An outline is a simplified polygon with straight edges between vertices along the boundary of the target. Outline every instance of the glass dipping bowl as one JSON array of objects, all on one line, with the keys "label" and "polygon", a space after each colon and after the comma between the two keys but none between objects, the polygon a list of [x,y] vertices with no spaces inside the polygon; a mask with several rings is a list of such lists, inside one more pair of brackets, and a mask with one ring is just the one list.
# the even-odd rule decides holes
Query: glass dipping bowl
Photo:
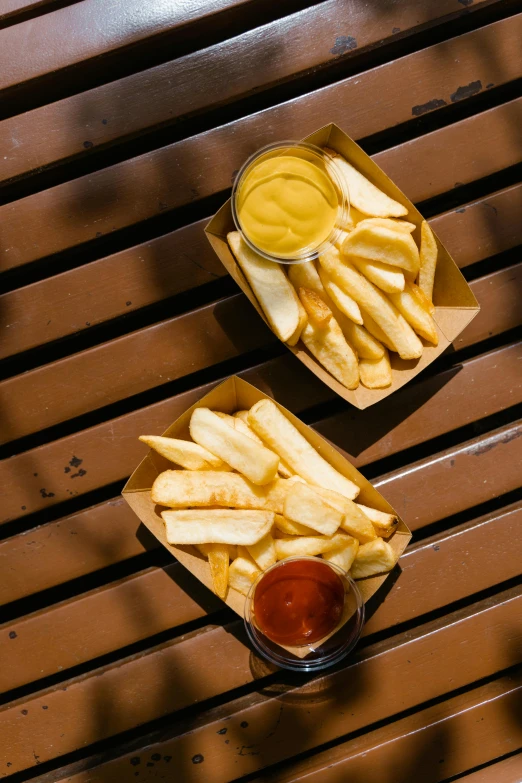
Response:
[{"label": "glass dipping bowl", "polygon": [[[262,573],[252,585],[245,602],[244,619],[247,634],[256,652],[281,668],[304,672],[316,671],[331,666],[341,660],[354,648],[360,637],[364,621],[364,605],[361,594],[356,584],[346,572],[336,565],[314,557],[301,556],[281,560]],[[344,609],[341,622],[334,631],[325,641],[300,645],[295,647],[303,657],[299,657],[272,640],[262,632],[256,621],[254,610],[254,600],[257,587],[266,575],[292,561],[312,561],[321,563],[335,572],[341,580],[344,588]]]},{"label": "glass dipping bowl", "polygon": [[[308,143],[290,140],[276,143],[266,146],[259,150],[248,159],[239,171],[235,179],[232,191],[231,202],[232,215],[236,227],[246,244],[264,258],[280,263],[289,264],[306,262],[318,258],[319,254],[324,252],[334,245],[349,218],[350,204],[348,189],[346,184],[338,175],[332,163],[333,159],[330,155],[320,148]],[[267,159],[290,154],[300,157],[318,166],[331,180],[337,193],[338,199],[338,214],[336,222],[329,235],[318,246],[305,248],[298,255],[281,257],[271,254],[255,245],[248,237],[242,227],[237,208],[238,195],[245,178],[255,166]]]}]

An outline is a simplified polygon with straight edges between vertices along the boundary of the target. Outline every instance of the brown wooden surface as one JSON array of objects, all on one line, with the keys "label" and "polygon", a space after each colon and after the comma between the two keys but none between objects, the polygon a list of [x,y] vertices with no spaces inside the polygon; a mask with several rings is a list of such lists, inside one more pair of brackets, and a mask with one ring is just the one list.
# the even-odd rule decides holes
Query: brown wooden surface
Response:
[{"label": "brown wooden surface", "polygon": [[[5,0],[0,13],[0,184],[0,257],[6,288],[0,299],[0,430],[2,442],[0,536],[0,778],[41,783],[125,783],[174,779],[189,783],[265,781],[329,783],[445,783],[457,776],[469,783],[520,783],[520,615],[520,468],[522,457],[520,325],[522,321],[520,137],[521,7],[513,0],[376,3],[342,0],[302,3],[292,0],[200,0],[196,3],[130,3]],[[274,671],[250,652],[239,621],[147,535],[117,492],[146,451],[137,434],[157,433],[232,371],[271,394],[327,437],[372,479],[414,531],[413,542],[395,573],[371,604],[360,649],[333,671],[298,679]],[[336,121],[367,149],[422,209],[468,279],[483,309],[446,353],[408,386],[367,411],[357,411],[338,399],[279,344],[228,279],[201,232],[209,216],[225,198],[244,157],[271,140],[303,136],[329,121]]]}]

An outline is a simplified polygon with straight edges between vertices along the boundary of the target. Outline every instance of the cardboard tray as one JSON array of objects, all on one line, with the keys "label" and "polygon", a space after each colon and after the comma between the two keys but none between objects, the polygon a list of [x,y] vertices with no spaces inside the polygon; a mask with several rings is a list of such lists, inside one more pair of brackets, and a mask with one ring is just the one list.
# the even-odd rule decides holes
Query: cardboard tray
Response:
[{"label": "cardboard tray", "polygon": [[[425,348],[419,360],[404,361],[395,353],[390,353],[392,369],[392,385],[386,389],[368,389],[361,385],[354,391],[348,390],[334,378],[317,362],[300,341],[295,347],[287,346],[309,369],[341,397],[360,409],[366,408],[391,394],[414,378],[449,346],[477,314],[480,308],[476,299],[456,264],[437,236],[438,257],[433,296],[435,307],[434,317],[439,337],[439,344],[435,347],[423,341]],[[341,154],[372,182],[391,197],[408,208],[408,215],[404,218],[418,226],[412,236],[420,245],[420,226],[424,218],[410,201],[360,147],[335,124],[329,124],[303,140],[319,147],[329,146]],[[229,199],[215,215],[204,230],[212,246],[227,270],[248,298],[268,326],[265,316],[250,286],[230,250],[226,240],[227,233],[235,229]]]},{"label": "cardboard tray", "polygon": [[[155,478],[164,470],[177,468],[172,463],[151,449],[130,478],[121,494],[145,526],[172,554],[181,563],[212,591],[212,582],[208,562],[191,546],[172,546],[166,540],[164,523],[160,515],[164,507],[157,506],[152,500],[150,491]],[[219,385],[190,408],[164,432],[164,436],[190,440],[189,425],[194,408],[205,407],[230,414],[242,409],[248,409],[261,399],[272,399],[255,387],[234,375]],[[390,505],[360,472],[327,441],[283,407],[275,402],[279,409],[294,425],[299,431],[333,467],[360,487],[359,502],[385,512],[397,514]],[[403,553],[411,537],[411,532],[399,516],[399,526],[388,541],[398,557]],[[385,574],[360,580],[357,583],[365,603],[379,588],[389,575]],[[229,588],[225,603],[243,618],[245,597],[234,589]]]}]

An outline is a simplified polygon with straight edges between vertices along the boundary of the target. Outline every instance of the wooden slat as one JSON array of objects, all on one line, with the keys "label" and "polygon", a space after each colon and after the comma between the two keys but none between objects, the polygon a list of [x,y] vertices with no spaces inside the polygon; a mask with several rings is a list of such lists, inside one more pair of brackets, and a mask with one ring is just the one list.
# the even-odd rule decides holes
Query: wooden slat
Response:
[{"label": "wooden slat", "polygon": [[[169,234],[97,261],[0,296],[0,324],[4,327],[0,349],[0,359],[88,328],[206,283],[227,273],[206,239],[203,229],[207,222],[207,218]],[[522,185],[517,185],[434,218],[430,222],[458,264],[463,267],[522,243]],[[59,310],[60,318],[52,317]]]},{"label": "wooden slat", "polygon": [[[496,673],[514,664],[518,658],[522,629],[514,621],[522,606],[522,587],[513,589],[393,639],[362,650],[345,669],[292,689],[279,698],[254,693],[199,720],[192,731],[162,743],[180,780],[223,783],[287,758]],[[9,705],[0,714],[2,736],[9,750],[12,773],[34,764],[35,756],[42,762],[121,731],[253,680],[249,649],[224,628],[209,629],[111,667],[97,676],[66,684],[66,691],[58,689]],[[135,773],[127,756],[95,771],[97,783],[127,779]],[[88,772],[67,776],[70,783],[92,780]],[[201,764],[193,763],[194,756],[202,757]],[[217,732],[226,726],[226,736]]]},{"label": "wooden slat", "polygon": [[45,6],[49,6],[57,0],[2,0],[0,7],[0,21],[4,21],[9,18],[9,19],[23,12],[31,11],[35,9],[39,9]]},{"label": "wooden slat", "polygon": [[[177,563],[164,569],[151,569],[4,625],[0,627],[0,659],[4,662],[0,672],[0,693],[56,673],[200,617],[207,612],[220,608],[222,604],[187,575]],[[423,615],[517,576],[522,562],[522,541],[518,533],[522,520],[522,503],[444,535],[410,551],[401,560],[401,574],[399,582],[363,629],[365,635],[391,628],[401,623]],[[460,572],[466,577],[455,581],[448,579],[441,585],[440,574]],[[54,630],[49,638],[49,627]]]},{"label": "wooden slat", "polygon": [[520,771],[522,767],[522,759],[520,754],[510,757],[464,777],[462,783],[520,783]]},{"label": "wooden slat", "polygon": [[[28,514],[128,476],[144,454],[144,447],[136,440],[137,434],[161,432],[215,384],[208,384],[163,401],[5,460],[0,463],[0,477],[11,490],[0,510],[0,523]],[[458,412],[460,424],[468,423],[479,410],[493,412],[504,406],[515,404],[520,386],[515,370],[507,360],[517,349],[513,348],[496,356],[504,359],[503,366],[511,379],[515,373],[512,390],[503,383],[498,373],[493,379],[488,376],[488,360],[483,358],[475,364],[465,363],[465,376],[452,377],[455,371],[448,371],[439,380],[429,377],[413,387],[407,387],[384,404],[389,412],[387,418],[374,421],[375,417],[368,412],[352,412],[361,423],[362,439],[365,427],[378,435],[379,420],[385,425],[398,419],[393,407],[404,400],[402,411],[411,410],[411,395],[417,393],[426,401],[435,394],[430,410],[437,410],[434,426],[444,427],[445,402],[453,398],[458,400],[465,389],[462,384],[467,377],[473,383],[473,370],[483,369],[482,379],[487,378],[484,395]],[[293,357],[287,354],[281,358],[239,374],[298,413],[309,406],[334,398],[331,392],[315,378]],[[496,321],[499,311],[492,309],[485,311]],[[399,436],[394,442],[398,451],[403,447]],[[76,465],[86,473],[70,470]],[[403,426],[399,433],[409,437]],[[422,428],[417,433],[417,438],[423,436]],[[506,323],[504,312],[501,320]],[[385,438],[386,429],[380,437]]]},{"label": "wooden slat", "polygon": [[415,463],[402,470],[391,472],[373,483],[405,520],[412,531],[475,505],[488,501],[518,488],[520,484],[520,466],[522,462],[522,420],[490,433]]},{"label": "wooden slat", "polygon": [[[313,7],[288,16],[196,53],[15,117],[0,124],[0,147],[9,153],[0,173],[1,179],[8,179],[85,152],[85,144],[96,147],[216,106],[224,104],[345,58],[356,56],[368,48],[415,32],[428,24],[438,24],[455,15],[455,3],[448,0],[435,4],[408,0],[393,9],[393,22],[373,4],[351,6],[348,17],[345,0],[329,0]],[[383,85],[394,74],[394,100],[384,110],[404,113],[406,119],[452,102],[460,86],[462,99],[493,84],[499,86],[522,75],[522,58],[519,41],[522,36],[522,15],[518,15],[382,66],[373,75],[365,74],[343,81],[343,87],[351,91],[351,102],[355,105],[368,99],[368,82],[374,89],[378,80]],[[344,19],[348,22],[353,46],[335,45]],[[484,58],[485,49],[502,51],[502,58]],[[458,57],[459,70],[447,66]],[[475,3],[469,10],[480,8],[485,3]],[[473,84],[467,93],[461,87]]]},{"label": "wooden slat", "polygon": [[[283,771],[271,770],[255,778],[256,782],[269,780],[274,783],[336,783],[347,780],[353,783],[408,783],[419,780],[423,783],[438,783],[513,751],[522,739],[520,722],[516,720],[517,702],[522,697],[520,676],[499,679],[410,716],[318,754],[307,760],[294,762],[291,767]],[[512,777],[516,767],[512,764],[499,770],[502,763],[489,768],[491,777],[477,778],[482,783],[520,783],[520,776]],[[462,778],[467,783],[475,783],[474,776]],[[517,768],[520,774],[520,757]]]},{"label": "wooden slat", "polygon": [[[11,268],[94,239],[101,234],[106,234],[228,188],[233,174],[250,154],[264,144],[283,138],[306,135],[324,124],[325,118],[349,129],[355,138],[380,129],[383,115],[379,112],[357,114],[355,103],[318,91],[302,98],[160,149],[24,198],[0,208],[0,222],[3,227],[2,247],[3,253],[2,269]],[[376,155],[374,159],[415,202],[452,189],[456,182],[466,183],[520,162],[521,154],[517,131],[521,121],[522,98],[466,119]],[[434,149],[444,149],[444,166],[433,153]],[[381,83],[374,98],[383,95]],[[486,150],[495,148],[495,155],[488,155]]]},{"label": "wooden slat", "polygon": [[214,14],[233,5],[249,5],[251,0],[199,0],[195,3],[173,3],[168,0],[147,0],[146,5],[140,0],[127,0],[123,3],[115,3],[110,0],[85,0],[56,11],[38,19],[36,24],[30,20],[0,32],[0,90],[18,86],[33,79],[55,73],[61,69],[112,53],[169,32],[182,31],[187,24]]}]

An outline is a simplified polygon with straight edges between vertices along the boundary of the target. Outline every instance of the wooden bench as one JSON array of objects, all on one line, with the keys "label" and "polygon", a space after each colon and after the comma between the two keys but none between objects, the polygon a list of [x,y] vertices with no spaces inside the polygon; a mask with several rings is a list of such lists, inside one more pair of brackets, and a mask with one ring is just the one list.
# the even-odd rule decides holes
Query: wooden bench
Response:
[{"label": "wooden bench", "polygon": [[[401,2],[224,0],[174,3],[163,0],[5,0],[0,5],[0,458],[0,662],[0,777],[18,781],[101,783],[164,780],[185,782],[428,783],[519,783],[522,779],[521,665],[522,385],[521,360],[522,128],[522,14],[515,0],[405,0]],[[239,619],[144,533],[119,491],[145,452],[139,433],[160,432],[200,396],[234,372],[270,393],[337,445],[402,514],[415,535],[391,587],[375,597],[358,651],[332,672],[299,678],[274,670],[251,654]],[[232,282],[202,234],[208,218],[229,194],[234,175],[247,156],[271,140],[303,137],[329,120],[337,122],[365,148],[426,215],[469,281],[483,309],[452,347],[411,384],[367,411],[359,411],[335,397],[276,340]]]}]

